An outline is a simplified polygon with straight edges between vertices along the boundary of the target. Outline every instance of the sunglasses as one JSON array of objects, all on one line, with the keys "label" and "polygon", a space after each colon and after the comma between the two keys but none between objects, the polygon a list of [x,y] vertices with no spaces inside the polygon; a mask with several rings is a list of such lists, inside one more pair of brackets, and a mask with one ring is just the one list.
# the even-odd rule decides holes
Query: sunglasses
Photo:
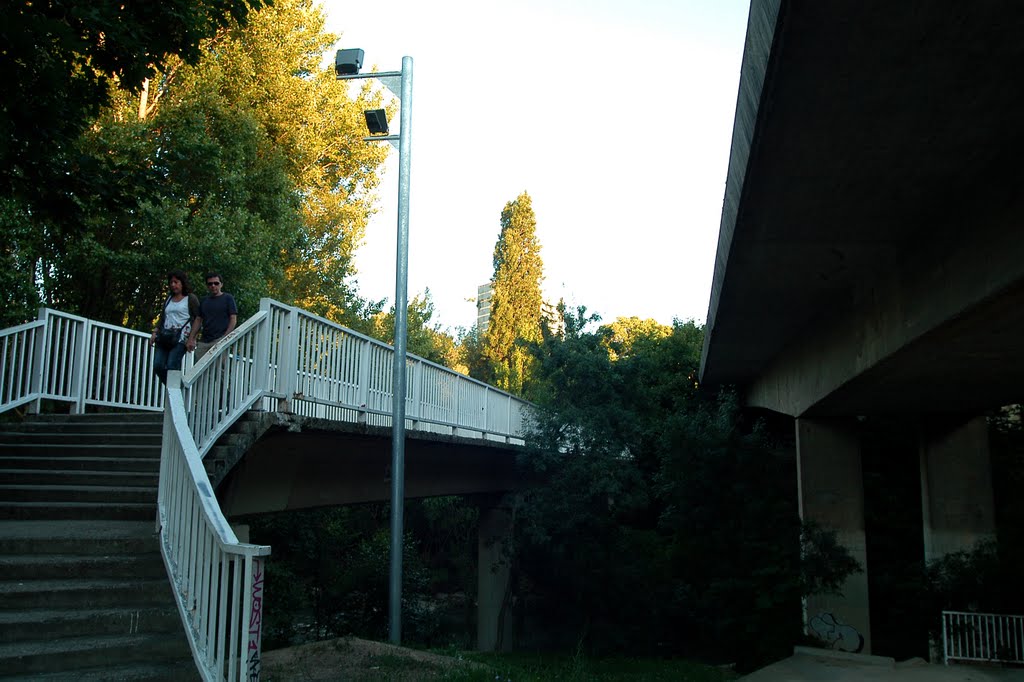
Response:
[{"label": "sunglasses", "polygon": [[206,282],[206,286],[220,286],[222,282],[217,281],[209,282],[210,281]]}]

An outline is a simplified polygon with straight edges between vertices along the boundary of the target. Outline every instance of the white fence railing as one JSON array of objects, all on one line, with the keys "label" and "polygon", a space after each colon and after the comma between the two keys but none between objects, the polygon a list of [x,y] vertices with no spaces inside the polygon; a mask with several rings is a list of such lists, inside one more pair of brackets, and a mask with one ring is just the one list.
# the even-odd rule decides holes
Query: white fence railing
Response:
[{"label": "white fence railing", "polygon": [[943,656],[945,665],[955,661],[968,662],[990,662],[1024,664],[1024,616],[950,611],[942,611]]},{"label": "white fence railing", "polygon": [[[194,365],[188,355],[181,372],[169,372],[166,394],[154,375],[150,335],[42,308],[38,320],[0,331],[0,412],[26,405],[38,411],[41,400],[67,401],[75,414],[93,406],[165,411],[157,512],[162,553],[197,667],[204,680],[258,680],[260,672],[264,560],[271,548],[240,543],[223,517],[201,459],[239,416],[254,405],[319,418],[386,426],[391,424],[393,347],[291,306],[263,298],[260,310]],[[407,360],[406,428],[502,442],[522,443],[529,404],[507,393],[411,354]]]},{"label": "white fence railing", "polygon": [[[263,298],[260,310],[268,315],[266,345],[268,354],[266,398],[283,401],[287,406],[282,409],[306,416],[387,426],[391,425],[392,389],[394,351],[391,346],[294,307]],[[408,355],[407,362],[406,420],[407,428],[521,444],[529,404],[508,393],[416,356]]]},{"label": "white fence railing", "polygon": [[160,385],[152,370],[153,353],[149,347],[149,335],[49,309],[40,309],[38,320],[0,331],[0,412],[46,399],[71,403],[72,413],[82,413],[88,405],[155,411],[162,409],[163,399]]},{"label": "white fence railing", "polygon": [[203,680],[258,680],[261,672],[261,639],[263,614],[264,558],[270,554],[270,547],[240,543],[223,515],[215,496],[188,424],[180,372],[170,372],[168,378],[168,407],[165,411],[158,503],[161,550],[195,662]]}]

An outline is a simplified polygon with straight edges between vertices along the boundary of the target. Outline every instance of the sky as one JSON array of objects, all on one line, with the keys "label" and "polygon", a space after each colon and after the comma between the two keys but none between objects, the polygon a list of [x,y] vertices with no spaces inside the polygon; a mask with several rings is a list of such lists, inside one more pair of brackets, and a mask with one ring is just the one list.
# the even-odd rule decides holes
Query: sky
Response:
[{"label": "sky", "polygon": [[[363,48],[364,70],[400,71],[403,56],[413,57],[409,243],[409,299],[429,288],[435,307],[433,322],[453,330],[474,325],[476,287],[490,280],[502,208],[526,190],[532,198],[545,277],[542,287],[547,300],[583,306],[606,322],[633,315],[671,325],[673,319],[706,321],[726,177],[749,0],[394,0],[384,3],[325,0],[326,29],[341,36],[336,48]],[[393,150],[384,171],[378,209],[355,256],[359,294],[373,300],[395,300],[398,152]]]}]

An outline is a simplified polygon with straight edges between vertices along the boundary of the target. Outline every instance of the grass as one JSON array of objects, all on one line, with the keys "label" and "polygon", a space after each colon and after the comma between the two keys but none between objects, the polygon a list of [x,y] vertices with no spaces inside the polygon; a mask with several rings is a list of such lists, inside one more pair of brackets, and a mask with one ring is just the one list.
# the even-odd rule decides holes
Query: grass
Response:
[{"label": "grass", "polygon": [[555,679],[561,682],[723,682],[736,679],[737,675],[729,670],[682,660],[613,658],[609,659],[591,659],[584,656],[512,653],[473,653],[462,654],[466,659],[484,664],[489,670],[481,671],[461,669],[450,671],[442,679],[446,682],[547,682]]}]

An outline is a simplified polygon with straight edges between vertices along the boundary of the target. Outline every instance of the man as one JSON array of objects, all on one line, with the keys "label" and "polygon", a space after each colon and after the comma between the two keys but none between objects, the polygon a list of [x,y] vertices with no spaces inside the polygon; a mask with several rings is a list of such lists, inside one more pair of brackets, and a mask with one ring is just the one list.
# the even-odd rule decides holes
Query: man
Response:
[{"label": "man", "polygon": [[[232,295],[223,291],[223,279],[217,272],[211,272],[205,277],[208,294],[200,303],[199,313],[193,321],[191,331],[185,348],[189,351],[196,350],[195,362],[199,361],[216,342],[233,331],[237,321],[237,308]],[[201,329],[203,339],[197,342],[197,337]]]}]

